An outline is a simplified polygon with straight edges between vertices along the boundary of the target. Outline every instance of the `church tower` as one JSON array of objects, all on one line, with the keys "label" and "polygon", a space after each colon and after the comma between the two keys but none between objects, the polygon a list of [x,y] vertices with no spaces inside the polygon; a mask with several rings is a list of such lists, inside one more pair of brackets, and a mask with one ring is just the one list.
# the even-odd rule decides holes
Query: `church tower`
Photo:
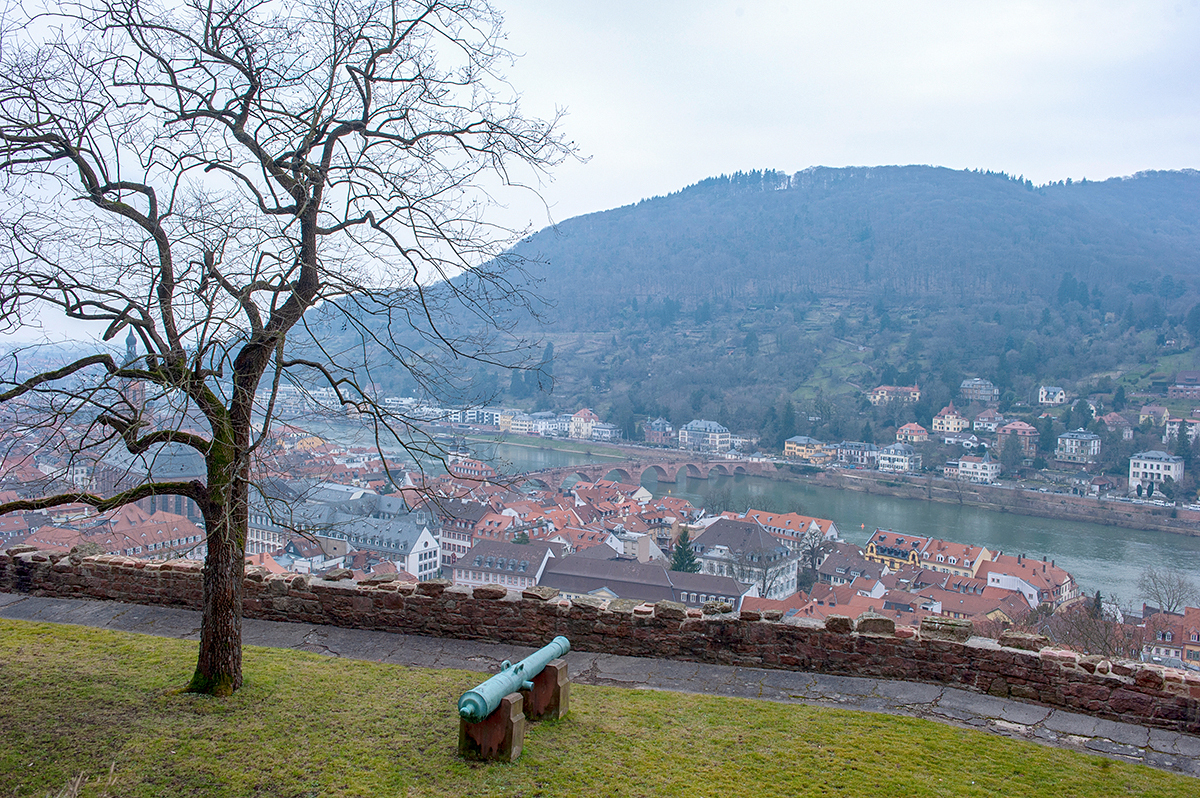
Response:
[{"label": "church tower", "polygon": [[[143,381],[127,378],[122,380],[120,391],[125,400],[137,413],[145,413],[145,386]],[[126,357],[122,365],[124,367],[132,367],[137,359],[137,338],[131,326],[126,341]]]}]

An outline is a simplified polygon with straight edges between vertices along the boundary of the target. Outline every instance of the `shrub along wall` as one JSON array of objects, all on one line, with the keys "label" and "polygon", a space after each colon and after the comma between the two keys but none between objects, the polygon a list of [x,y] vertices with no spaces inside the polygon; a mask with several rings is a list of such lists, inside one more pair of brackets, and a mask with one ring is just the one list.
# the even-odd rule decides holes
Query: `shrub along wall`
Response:
[{"label": "shrub along wall", "polygon": [[[891,619],[879,616],[780,619],[779,612],[705,613],[666,601],[651,605],[629,600],[561,599],[553,588],[535,587],[522,592],[493,585],[472,589],[437,580],[413,585],[383,578],[360,581],[314,578],[296,574],[274,575],[253,566],[246,573],[244,607],[245,617],[539,646],[562,633],[576,650],[947,684],[1144,725],[1200,734],[1200,675],[1149,664],[1082,655],[1050,647],[1046,638],[1013,634],[995,640],[971,636],[970,622],[934,617],[924,619],[919,629],[896,627]],[[0,555],[0,591],[200,608],[201,563],[181,560],[159,563],[107,555],[89,557],[37,551],[20,545]]]}]

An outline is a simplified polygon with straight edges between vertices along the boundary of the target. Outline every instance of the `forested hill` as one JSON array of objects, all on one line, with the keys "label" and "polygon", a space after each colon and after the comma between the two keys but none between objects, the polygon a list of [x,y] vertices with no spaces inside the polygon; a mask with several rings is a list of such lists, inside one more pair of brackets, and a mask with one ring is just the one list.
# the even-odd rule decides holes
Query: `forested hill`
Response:
[{"label": "forested hill", "polygon": [[[1131,393],[1164,379],[1155,373],[1200,366],[1200,172],[1150,172],[1123,179],[1038,186],[1003,174],[923,167],[812,168],[791,176],[769,170],[708,179],[670,195],[565,221],[517,244],[540,296],[549,301],[541,327],[525,326],[525,337],[550,344],[536,373],[454,365],[471,401],[573,412],[588,405],[635,437],[637,421],[662,415],[678,426],[694,418],[714,419],[740,434],[760,434],[768,449],[796,432],[823,439],[890,439],[896,426],[914,419],[924,424],[956,395],[964,377],[984,377],[1001,388],[1004,408],[1034,398],[1039,384],[1061,385],[1082,394],[1114,389],[1119,381]],[[876,412],[863,393],[878,384],[920,384],[923,399],[916,405]],[[383,390],[396,393],[429,392],[397,367],[372,374]]]},{"label": "forested hill", "polygon": [[565,221],[522,242],[517,251],[549,265],[533,271],[545,280],[541,292],[559,303],[554,326],[560,330],[606,329],[614,311],[632,296],[677,300],[685,311],[704,302],[772,303],[825,294],[869,294],[919,302],[934,293],[962,300],[983,299],[1016,302],[1057,290],[1064,273],[1099,289],[1124,295],[1129,283],[1181,276],[1189,285],[1200,270],[1200,172],[1147,172],[1130,178],[1038,186],[1003,174],[911,166],[831,169],[815,167],[791,176],[771,171],[710,178],[671,195]]}]

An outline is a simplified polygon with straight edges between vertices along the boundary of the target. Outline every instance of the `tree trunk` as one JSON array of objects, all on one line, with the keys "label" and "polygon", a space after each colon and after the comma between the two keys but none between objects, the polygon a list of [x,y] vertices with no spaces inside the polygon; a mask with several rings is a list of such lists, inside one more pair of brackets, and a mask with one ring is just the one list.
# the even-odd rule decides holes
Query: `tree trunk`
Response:
[{"label": "tree trunk", "polygon": [[205,514],[208,550],[202,574],[203,613],[197,669],[186,691],[228,697],[242,685],[242,622],[245,533],[246,525],[237,523],[237,508],[245,509],[246,484],[238,479],[230,492],[241,492],[243,501],[233,500],[228,507],[216,507]]}]

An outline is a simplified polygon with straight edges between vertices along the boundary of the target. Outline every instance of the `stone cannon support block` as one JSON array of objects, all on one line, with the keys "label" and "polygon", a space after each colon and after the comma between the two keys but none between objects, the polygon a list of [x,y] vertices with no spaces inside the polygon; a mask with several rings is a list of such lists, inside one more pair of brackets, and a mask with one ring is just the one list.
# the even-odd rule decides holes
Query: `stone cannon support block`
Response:
[{"label": "stone cannon support block", "polygon": [[533,690],[521,691],[524,701],[524,711],[527,721],[556,720],[566,715],[569,709],[569,700],[570,686],[567,663],[564,659],[558,658],[550,662],[533,680]]},{"label": "stone cannon support block", "polygon": [[464,759],[511,762],[519,758],[523,747],[526,719],[523,710],[523,699],[521,693],[511,693],[502,699],[499,707],[480,723],[471,723],[460,717],[458,752]]}]

